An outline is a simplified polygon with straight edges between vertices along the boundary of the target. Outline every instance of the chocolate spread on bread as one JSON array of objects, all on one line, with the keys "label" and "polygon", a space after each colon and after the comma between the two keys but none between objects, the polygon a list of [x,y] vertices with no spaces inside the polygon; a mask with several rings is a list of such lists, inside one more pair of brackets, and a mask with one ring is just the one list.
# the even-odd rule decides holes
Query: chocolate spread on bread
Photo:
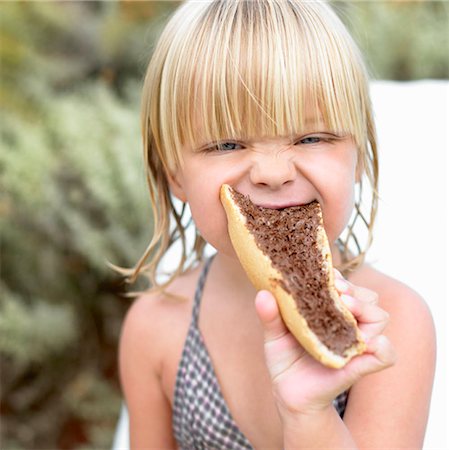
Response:
[{"label": "chocolate spread on bread", "polygon": [[310,328],[324,345],[337,354],[344,356],[346,350],[358,342],[354,328],[345,320],[343,315],[336,307],[328,292],[328,286],[329,280],[327,272],[322,268],[323,258],[321,251],[317,243],[317,229],[321,225],[320,204],[315,201],[307,205],[275,210],[254,205],[249,198],[233,190],[232,194],[235,201],[246,219],[246,224],[261,251],[269,257],[274,267],[282,274],[283,278],[280,282],[283,289],[294,298],[298,309]]}]

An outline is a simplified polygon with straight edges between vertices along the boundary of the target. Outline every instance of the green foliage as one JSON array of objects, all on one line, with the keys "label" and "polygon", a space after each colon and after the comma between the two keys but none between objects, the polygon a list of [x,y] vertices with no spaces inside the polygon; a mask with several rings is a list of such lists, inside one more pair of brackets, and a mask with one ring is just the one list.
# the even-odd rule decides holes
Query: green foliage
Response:
[{"label": "green foliage", "polygon": [[[2,306],[0,310],[0,350],[3,354],[14,358],[15,362],[22,367],[29,363],[43,363],[48,358],[56,356],[62,352],[73,342],[78,338],[74,313],[70,306],[52,305],[37,297],[31,306],[27,306],[23,300],[16,294],[9,292],[7,288],[3,286],[2,291],[3,295]],[[48,329],[52,329],[52,334],[48,333]]]},{"label": "green foliage", "polygon": [[[121,321],[127,302],[118,300],[113,294],[121,289],[117,277],[106,265],[107,260],[129,267],[134,264],[150,238],[151,224],[141,159],[138,110],[136,98],[121,100],[101,82],[87,84],[73,92],[39,99],[40,120],[24,120],[16,115],[6,115],[1,130],[0,162],[2,194],[0,205],[3,241],[2,260],[4,287],[0,304],[0,351],[8,366],[4,372],[7,384],[26,376],[31,367],[40,364],[42,373],[56,368],[49,362],[57,356],[64,367],[61,374],[69,384],[65,416],[72,415],[96,427],[98,416],[109,417],[109,440],[114,422],[109,416],[117,414],[119,394],[115,381],[102,380],[101,370],[115,371],[115,352]],[[70,392],[71,380],[93,370],[95,374],[93,396],[86,405]],[[17,404],[5,389],[6,403],[20,417],[32,403]],[[100,367],[105,344],[110,354],[107,367]],[[32,442],[52,443],[37,434],[32,438]],[[129,90],[135,92],[136,88],[130,85]]]},{"label": "green foliage", "polygon": [[148,40],[139,41],[144,26],[151,22],[156,7],[145,8],[149,14],[138,20],[116,2],[11,2],[0,4],[0,59],[0,101],[2,105],[0,156],[0,207],[1,247],[0,352],[2,372],[2,448],[105,448],[110,446],[121,400],[117,371],[117,345],[121,324],[129,302],[120,295],[125,289],[120,277],[107,267],[107,261],[127,267],[133,266],[149,241],[152,230],[141,155],[139,112],[139,76],[148,57]]},{"label": "green foliage", "polygon": [[449,78],[449,4],[445,1],[341,1],[335,0],[333,3],[337,11],[352,33],[362,50],[368,63],[374,78],[379,79],[410,80],[424,78]]},{"label": "green foliage", "polygon": [[[103,275],[107,270],[105,263],[106,258],[131,265],[142,242],[135,242],[141,224],[149,219],[148,209],[141,199],[145,188],[140,150],[138,113],[129,106],[121,103],[102,83],[94,85],[86,86],[77,93],[67,94],[46,99],[40,121],[24,123],[13,117],[6,117],[2,129],[3,139],[0,160],[3,187],[8,196],[3,199],[2,209],[6,212],[3,232],[7,242],[17,243],[14,264],[22,269],[13,275],[17,286],[34,286],[42,280],[53,286],[60,286],[61,296],[67,284],[59,262],[46,252],[47,248],[70,249],[72,254],[84,255],[86,262]],[[41,249],[39,261],[32,257],[37,248]],[[35,229],[35,235],[23,233],[28,229]]]}]

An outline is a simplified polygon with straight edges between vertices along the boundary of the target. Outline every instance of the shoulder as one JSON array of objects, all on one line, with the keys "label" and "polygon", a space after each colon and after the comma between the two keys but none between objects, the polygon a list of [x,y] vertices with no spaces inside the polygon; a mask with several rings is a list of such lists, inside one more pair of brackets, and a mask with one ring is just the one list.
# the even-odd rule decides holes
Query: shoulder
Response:
[{"label": "shoulder", "polygon": [[435,351],[436,343],[434,323],[430,310],[424,298],[410,287],[403,283],[369,266],[365,265],[356,272],[350,278],[354,284],[367,288],[377,293],[379,297],[379,306],[389,314],[390,318],[385,334],[393,341],[394,345],[400,349],[405,346],[404,351],[413,351],[416,356],[421,356],[428,359],[432,364],[435,357]]},{"label": "shoulder", "polygon": [[174,448],[174,443],[171,431],[170,393],[166,385],[167,373],[181,351],[190,321],[193,295],[196,283],[198,268],[174,280],[167,291],[169,295],[162,293],[146,293],[137,298],[130,307],[124,321],[120,338],[119,357],[120,379],[130,418],[130,436],[132,448]]},{"label": "shoulder", "polygon": [[140,374],[152,374],[159,379],[164,379],[163,371],[169,363],[180,355],[191,317],[193,297],[200,268],[196,268],[175,279],[170,285],[165,292],[155,292],[143,293],[131,304],[124,321],[120,338],[119,359],[121,381],[125,389],[127,384],[133,386]]},{"label": "shoulder", "polygon": [[159,374],[164,362],[164,356],[173,353],[169,350],[177,343],[182,341],[187,331],[191,314],[193,296],[199,269],[195,269],[174,280],[166,292],[154,292],[144,293],[134,300],[127,313],[121,331],[119,355],[122,376],[125,368],[136,364],[145,365],[145,369],[154,371]]},{"label": "shoulder", "polygon": [[401,329],[416,328],[417,324],[424,327],[423,332],[428,334],[429,339],[434,333],[434,328],[433,321],[430,310],[425,300],[415,291],[405,284],[375,269],[368,265],[365,265],[352,275],[350,279],[355,284],[370,289],[378,294],[380,307],[390,314],[390,328],[397,328]]},{"label": "shoulder", "polygon": [[[359,380],[351,389],[351,399],[345,419],[362,437],[361,441],[380,443],[377,447],[421,448],[429,410],[436,359],[436,340],[433,320],[427,304],[419,294],[403,283],[368,266],[364,266],[348,278],[353,284],[373,291],[378,294],[379,306],[389,314],[389,322],[383,333],[390,341],[396,354],[396,362],[392,367]],[[366,426],[371,420],[377,427]],[[378,428],[384,430],[381,437],[378,433]]]}]

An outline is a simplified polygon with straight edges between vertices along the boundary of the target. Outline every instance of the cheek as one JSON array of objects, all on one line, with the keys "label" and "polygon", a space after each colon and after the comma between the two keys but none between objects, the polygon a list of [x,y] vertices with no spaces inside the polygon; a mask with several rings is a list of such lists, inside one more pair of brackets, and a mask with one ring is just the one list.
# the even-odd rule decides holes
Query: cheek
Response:
[{"label": "cheek", "polygon": [[327,235],[330,242],[335,242],[343,232],[347,226],[351,217],[353,209],[353,202],[348,202],[337,204],[332,207],[327,207],[323,208],[323,218],[324,226]]},{"label": "cheek", "polygon": [[355,180],[348,188],[345,193],[346,197],[344,202],[343,200],[339,205],[340,209],[339,212],[339,216],[341,217],[340,232],[341,233],[348,223],[350,219],[352,212],[354,208],[355,192],[354,186]]},{"label": "cheek", "polygon": [[225,161],[221,160],[193,161],[188,160],[185,165],[185,169],[183,173],[183,186],[190,209],[193,220],[200,235],[214,248],[230,256],[235,254],[227,230],[227,218],[219,197],[220,189],[223,183],[233,184],[236,178],[236,168],[242,167],[229,159]]},{"label": "cheek", "polygon": [[323,203],[323,218],[325,227],[329,240],[333,242],[338,238],[347,226],[351,218],[352,213],[354,209],[355,197],[355,163],[353,171],[351,164],[339,171],[333,172],[340,174],[333,178],[333,183],[328,180],[323,183],[321,191]]},{"label": "cheek", "polygon": [[223,207],[219,199],[218,194],[215,196],[212,191],[205,192],[203,189],[203,195],[199,195],[194,198],[190,196],[189,203],[191,214],[196,227],[201,236],[213,247],[218,251],[222,252],[230,256],[235,255],[227,230],[227,218]]}]

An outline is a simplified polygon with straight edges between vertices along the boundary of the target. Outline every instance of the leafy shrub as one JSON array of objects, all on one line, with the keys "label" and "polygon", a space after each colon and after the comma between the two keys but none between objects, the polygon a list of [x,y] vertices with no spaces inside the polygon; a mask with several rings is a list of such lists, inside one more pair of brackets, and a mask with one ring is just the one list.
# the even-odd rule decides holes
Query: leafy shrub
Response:
[{"label": "leafy shrub", "polygon": [[[117,276],[106,265],[106,260],[129,267],[134,264],[151,236],[151,223],[141,159],[137,99],[131,95],[137,87],[130,87],[127,101],[120,100],[102,82],[85,85],[75,92],[40,99],[39,118],[27,121],[13,114],[5,115],[1,130],[0,169],[3,195],[0,200],[2,239],[2,297],[0,301],[0,352],[2,360],[3,406],[6,435],[18,439],[23,446],[56,447],[64,429],[75,420],[79,421],[79,439],[98,447],[106,446],[111,437],[120,401],[116,369],[116,348],[122,318],[129,301],[117,295],[123,288]],[[98,433],[99,424],[107,428],[108,433]]]},{"label": "leafy shrub", "polygon": [[360,46],[371,70],[372,76],[377,79],[408,80],[426,78],[449,78],[449,34],[447,30],[449,18],[449,6],[447,2],[419,0],[415,1],[341,1],[337,0],[332,2]]}]

